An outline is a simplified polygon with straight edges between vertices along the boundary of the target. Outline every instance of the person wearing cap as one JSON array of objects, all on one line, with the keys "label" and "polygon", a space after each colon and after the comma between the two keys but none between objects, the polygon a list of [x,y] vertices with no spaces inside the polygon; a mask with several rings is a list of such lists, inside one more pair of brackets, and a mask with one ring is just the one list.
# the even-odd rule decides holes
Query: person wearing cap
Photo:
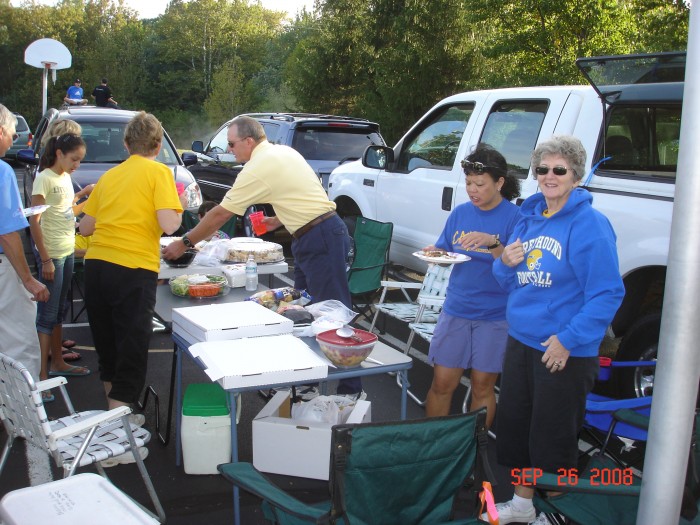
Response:
[{"label": "person wearing cap", "polygon": [[101,79],[101,84],[95,87],[91,95],[95,102],[96,106],[101,107],[108,107],[116,109],[120,109],[118,103],[113,99],[111,90],[108,86],[106,77]]},{"label": "person wearing cap", "polygon": [[64,102],[70,105],[83,105],[87,104],[88,100],[84,98],[84,94],[81,81],[78,77],[74,81],[73,86],[70,86],[67,90],[66,96],[64,98]]}]

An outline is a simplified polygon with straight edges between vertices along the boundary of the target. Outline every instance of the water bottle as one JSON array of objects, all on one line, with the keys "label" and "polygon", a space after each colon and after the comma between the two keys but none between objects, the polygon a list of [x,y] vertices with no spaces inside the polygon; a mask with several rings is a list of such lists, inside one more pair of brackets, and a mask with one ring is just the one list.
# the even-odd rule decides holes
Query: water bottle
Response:
[{"label": "water bottle", "polygon": [[258,286],[257,264],[254,259],[254,255],[250,254],[246,263],[245,272],[246,276],[246,280],[245,287],[246,291],[256,291]]}]

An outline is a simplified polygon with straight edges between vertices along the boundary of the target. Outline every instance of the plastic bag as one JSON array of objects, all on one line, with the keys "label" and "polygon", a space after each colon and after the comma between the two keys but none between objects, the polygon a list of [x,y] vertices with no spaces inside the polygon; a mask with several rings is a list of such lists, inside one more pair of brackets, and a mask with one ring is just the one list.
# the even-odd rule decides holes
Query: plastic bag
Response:
[{"label": "plastic bag", "polygon": [[319,396],[307,402],[294,403],[292,406],[292,420],[300,422],[317,422],[326,423],[332,425],[345,423],[353,409],[355,402],[343,396],[331,395],[333,396]]},{"label": "plastic bag", "polygon": [[352,310],[347,308],[343,303],[337,300],[326,300],[306,306],[306,309],[317,319],[321,317],[325,317],[348,325],[358,314]]},{"label": "plastic bag", "polygon": [[291,305],[305,305],[311,300],[304,290],[303,292],[291,287],[284,287],[282,288],[271,289],[258,292],[246,299],[262,305],[276,312],[278,311],[280,307],[285,307]]},{"label": "plastic bag", "polygon": [[219,266],[221,263],[221,256],[227,254],[227,249],[226,240],[222,239],[218,239],[207,242],[200,250],[194,260],[194,264],[205,266]]}]

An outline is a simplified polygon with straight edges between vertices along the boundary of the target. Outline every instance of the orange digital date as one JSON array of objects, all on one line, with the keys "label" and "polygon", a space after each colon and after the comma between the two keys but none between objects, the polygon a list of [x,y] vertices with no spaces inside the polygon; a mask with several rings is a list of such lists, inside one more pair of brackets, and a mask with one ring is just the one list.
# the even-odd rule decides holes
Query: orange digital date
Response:
[{"label": "orange digital date", "polygon": [[[632,468],[591,468],[587,474],[587,478],[591,486],[630,485],[634,484],[634,476]],[[512,484],[526,486],[536,486],[538,480],[544,473],[542,469],[536,468],[515,468],[511,470],[511,475],[513,479]],[[567,469],[557,469],[557,486],[576,486],[579,481],[579,473],[577,468]]]}]

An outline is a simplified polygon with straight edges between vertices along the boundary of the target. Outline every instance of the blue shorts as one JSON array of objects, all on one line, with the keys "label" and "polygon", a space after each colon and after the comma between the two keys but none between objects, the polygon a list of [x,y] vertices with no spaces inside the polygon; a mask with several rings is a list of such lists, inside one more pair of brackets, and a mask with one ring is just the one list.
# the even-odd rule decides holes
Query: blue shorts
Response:
[{"label": "blue shorts", "polygon": [[501,373],[508,336],[508,326],[505,320],[496,321],[476,320],[471,320],[450,315],[443,311],[439,317],[429,349],[429,359],[431,363],[450,368],[473,369],[483,372],[492,373]]}]

